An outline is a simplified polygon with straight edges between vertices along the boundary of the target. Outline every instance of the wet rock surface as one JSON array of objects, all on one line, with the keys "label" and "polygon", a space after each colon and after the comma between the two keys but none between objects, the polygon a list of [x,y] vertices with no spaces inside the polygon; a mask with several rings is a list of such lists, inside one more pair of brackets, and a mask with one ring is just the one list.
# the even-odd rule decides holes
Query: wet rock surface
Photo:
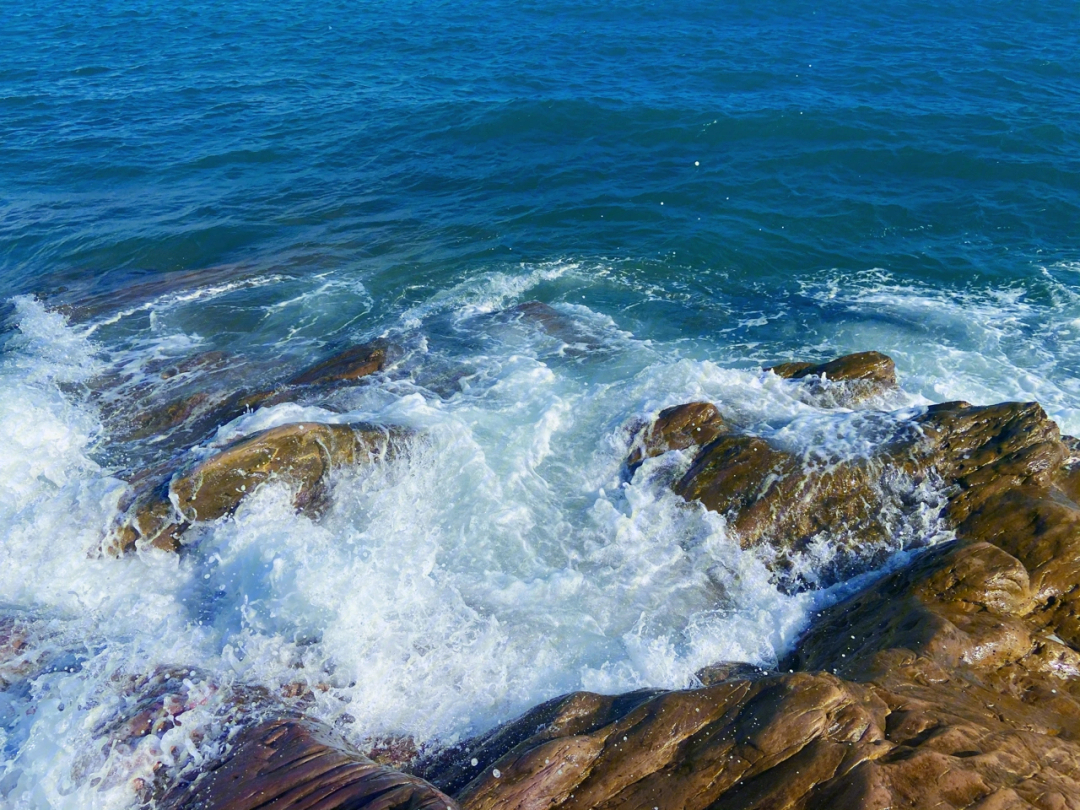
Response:
[{"label": "wet rock surface", "polygon": [[808,390],[811,400],[827,406],[851,406],[878,399],[897,388],[897,380],[894,360],[877,351],[867,351],[844,356],[824,363],[792,362],[779,364],[765,369],[785,379],[804,380],[812,384]]},{"label": "wet rock surface", "polygon": [[668,408],[661,411],[655,420],[643,429],[637,436],[627,459],[627,466],[632,471],[637,469],[645,459],[655,457],[671,450],[680,450],[707,445],[727,430],[721,415],[713,403],[695,402]]},{"label": "wet rock surface", "polygon": [[280,718],[267,721],[241,731],[231,742],[231,749],[227,756],[189,784],[173,788],[158,805],[165,810],[255,810],[259,808],[293,808],[303,810],[338,808],[348,810],[458,810],[453,800],[423,780],[377,764],[356,751],[324,725],[301,718]]},{"label": "wet rock surface", "polygon": [[[873,459],[834,464],[824,471],[758,437],[728,429],[703,446],[675,491],[727,515],[744,543],[786,543],[825,529],[864,539],[873,532],[882,475],[933,479],[945,494],[941,517],[956,539],[915,554],[914,561],[819,614],[788,659],[775,672],[720,662],[699,672],[702,688],[611,697],[577,692],[536,708],[517,720],[426,763],[418,771],[458,798],[464,808],[556,807],[563,808],[1080,808],[1080,620],[1080,507],[1076,502],[1076,447],[1035,403],[1007,403],[986,407],[947,402],[911,418],[912,431],[902,432]],[[634,462],[666,448],[694,446],[664,439],[634,445]],[[666,412],[642,437],[664,437],[676,421]],[[840,373],[809,364],[779,370],[788,376]],[[895,381],[874,371],[874,384]],[[869,368],[892,368],[870,357]],[[683,413],[705,413],[696,402]]]},{"label": "wet rock surface", "polygon": [[232,513],[247,496],[264,483],[277,479],[293,486],[295,509],[316,516],[327,506],[329,476],[332,470],[381,461],[399,451],[408,434],[405,430],[362,424],[291,423],[244,437],[186,470],[140,481],[118,525],[105,542],[105,551],[115,555],[150,546],[168,551],[179,551],[184,530],[193,522],[217,520]]},{"label": "wet rock surface", "polygon": [[287,380],[286,386],[321,386],[354,381],[382,370],[386,366],[388,345],[383,341],[378,341],[349,348],[336,354]]},{"label": "wet rock surface", "polygon": [[387,456],[404,434],[400,431],[363,424],[294,423],[263,431],[240,440],[208,458],[189,471],[174,478],[169,487],[170,496],[181,516],[189,522],[214,520],[231,513],[248,493],[264,482],[277,477],[296,485],[295,505],[298,510],[316,512],[325,504],[327,475],[334,469],[379,460]]},{"label": "wet rock surface", "polygon": [[[412,776],[376,763],[313,720],[279,711],[268,695],[253,693],[237,703],[243,716],[223,758],[178,784],[156,786],[147,799],[169,810],[264,808],[484,808],[875,808],[1080,808],[1080,482],[1080,444],[1060,431],[1035,402],[978,407],[955,401],[897,417],[902,425],[870,455],[820,461],[740,430],[713,403],[695,402],[666,409],[636,437],[626,463],[631,474],[647,459],[675,449],[695,453],[689,469],[672,484],[679,496],[725,515],[740,543],[796,553],[822,537],[861,549],[894,536],[906,493],[928,481],[942,494],[940,521],[956,538],[927,549],[910,548],[911,562],[816,615],[792,653],[774,672],[735,662],[718,662],[698,672],[699,688],[605,696],[580,691],[548,702],[486,734],[426,757],[405,743],[392,743],[379,758],[413,769]],[[258,485],[278,477],[293,485],[296,507],[316,514],[325,503],[327,475],[335,469],[394,455],[406,434],[375,426],[291,424],[250,436],[180,472],[148,472],[134,492],[115,541],[121,551],[146,545],[175,550],[188,523],[225,517]],[[895,368],[886,356],[869,352],[822,364],[783,364],[772,372],[813,385],[819,404],[866,404],[896,387]],[[109,734],[126,740],[175,723],[168,695],[180,690],[165,674],[162,689],[149,689]],[[386,357],[360,350],[329,360],[288,381],[289,389],[336,384]],[[24,629],[0,624],[0,669],[18,678],[31,658]],[[560,312],[529,304],[512,314],[547,331],[563,329]]]}]

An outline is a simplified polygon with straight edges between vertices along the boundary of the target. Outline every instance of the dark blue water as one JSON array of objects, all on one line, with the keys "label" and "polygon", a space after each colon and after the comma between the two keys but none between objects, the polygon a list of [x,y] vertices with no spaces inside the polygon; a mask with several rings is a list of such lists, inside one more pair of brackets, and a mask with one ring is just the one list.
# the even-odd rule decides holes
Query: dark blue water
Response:
[{"label": "dark blue water", "polygon": [[1028,278],[1034,265],[1077,261],[1080,249],[1080,15],[1074,3],[842,3],[816,7],[795,3],[486,3],[308,4],[194,3],[175,8],[123,2],[103,4],[28,3],[6,9],[0,52],[0,185],[3,207],[0,277],[7,292],[46,291],[60,280],[110,273],[173,272],[229,262],[355,272],[383,299],[410,285],[431,285],[485,266],[569,256],[617,258],[663,288],[685,283],[691,296],[707,298],[723,280],[738,290],[759,281],[786,291],[792,279],[833,267],[854,272],[877,266],[924,283],[999,283]]},{"label": "dark blue water", "polygon": [[[632,426],[668,404],[706,398],[746,430],[843,455],[873,442],[874,419],[813,407],[759,365],[877,348],[895,357],[905,391],[885,405],[898,408],[948,400],[1038,399],[1067,431],[1080,432],[1080,8],[1074,2],[714,3],[589,2],[53,3],[31,1],[0,7],[0,604],[52,618],[46,638],[83,667],[41,673],[22,692],[0,691],[0,802],[21,808],[128,807],[137,801],[134,782],[162,764],[171,776],[200,767],[197,755],[168,761],[170,744],[212,757],[223,732],[211,691],[232,683],[276,691],[297,679],[323,690],[309,711],[361,744],[375,734],[408,734],[433,745],[462,738],[565,690],[687,686],[696,668],[721,659],[776,663],[829,592],[829,543],[799,563],[808,592],[781,588],[762,559],[728,538],[722,518],[684,507],[658,478],[619,478]],[[231,518],[206,527],[180,560],[153,551],[114,561],[95,556],[136,464],[168,455],[159,443],[117,450],[113,430],[140,409],[201,386],[277,381],[338,348],[378,335],[392,340],[402,359],[386,374],[327,401],[286,402],[223,424],[213,443],[286,421],[364,419],[408,426],[427,436],[430,453],[345,486],[321,523],[298,515],[272,486]],[[96,760],[122,677],[166,664],[194,667],[182,733]],[[912,495],[923,510],[885,552],[938,539],[934,492]],[[538,298],[571,324],[551,335],[498,312]],[[163,366],[220,350],[227,369],[162,377]]]}]

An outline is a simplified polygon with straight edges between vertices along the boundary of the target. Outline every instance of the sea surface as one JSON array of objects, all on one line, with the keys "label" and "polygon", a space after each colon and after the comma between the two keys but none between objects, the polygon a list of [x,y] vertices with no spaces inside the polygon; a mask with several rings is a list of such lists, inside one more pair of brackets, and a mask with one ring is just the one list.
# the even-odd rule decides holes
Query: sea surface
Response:
[{"label": "sea surface", "polygon": [[[636,429],[665,406],[705,398],[735,425],[818,461],[867,455],[930,402],[1038,400],[1067,433],[1080,433],[1080,9],[1075,2],[535,2],[23,2],[0,8],[0,617],[0,742],[0,807],[18,809],[136,807],[145,784],[194,772],[222,751],[230,730],[228,696],[243,688],[307,697],[306,710],[362,746],[404,736],[426,751],[465,739],[564,691],[692,687],[699,668],[721,660],[776,666],[818,609],[947,536],[934,487],[899,491],[895,537],[852,558],[824,535],[780,573],[766,548],[742,549],[723,517],[680,501],[667,487],[690,457],[668,452],[630,477],[623,463]],[[97,553],[135,474],[159,462],[183,463],[258,429],[300,420],[403,425],[419,437],[401,459],[336,476],[331,509],[316,520],[295,512],[285,483],[259,487],[233,516],[196,528],[181,555],[147,550],[117,560]],[[139,413],[196,390],[271,384],[346,347],[380,337],[395,347],[387,370],[324,399],[283,402],[243,414],[189,446],[163,439],[120,440]],[[762,366],[871,349],[894,357],[903,388],[867,409],[824,409]],[[184,674],[172,727],[120,742],[115,731],[138,700],[133,681],[164,668]],[[553,306],[560,328],[520,316],[530,300]],[[12,642],[11,616],[30,636]]]}]

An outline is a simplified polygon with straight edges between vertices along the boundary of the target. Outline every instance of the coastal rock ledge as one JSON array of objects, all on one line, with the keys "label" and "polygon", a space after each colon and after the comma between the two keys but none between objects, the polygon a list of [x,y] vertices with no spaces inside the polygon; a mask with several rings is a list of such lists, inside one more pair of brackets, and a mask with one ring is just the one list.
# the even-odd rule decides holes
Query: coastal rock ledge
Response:
[{"label": "coastal rock ledge", "polygon": [[[608,696],[579,692],[555,699],[508,724],[421,764],[416,771],[470,810],[505,808],[724,810],[943,808],[1060,810],[1080,807],[1080,512],[1077,502],[1080,454],[1036,403],[1006,403],[982,408],[955,401],[923,411],[874,457],[815,470],[763,438],[735,432],[711,403],[691,403],[664,411],[636,440],[627,467],[672,448],[697,453],[686,475],[674,483],[677,492],[725,514],[742,542],[791,546],[825,528],[856,543],[881,530],[874,495],[883,477],[932,478],[945,494],[942,518],[956,538],[918,553],[913,563],[819,614],[793,653],[773,672],[719,663],[699,673],[702,688]],[[856,368],[860,399],[895,383],[888,357],[866,354],[817,366],[797,364],[779,370],[790,378],[803,371],[837,380],[844,368]]]},{"label": "coastal rock ledge", "polygon": [[[627,458],[627,473],[636,475],[648,459],[673,450],[691,457],[686,472],[671,483],[680,496],[724,515],[742,545],[771,544],[781,578],[786,556],[824,532],[854,549],[879,542],[891,525],[880,516],[889,485],[930,482],[941,495],[939,519],[951,539],[911,551],[911,561],[814,616],[810,627],[776,671],[721,660],[697,673],[698,688],[641,691],[615,696],[580,692],[558,697],[475,739],[399,762],[408,773],[371,761],[326,727],[302,715],[303,703],[294,693],[238,700],[232,737],[223,756],[180,783],[161,786],[152,805],[170,810],[344,809],[489,810],[881,810],[901,808],[1080,810],[1080,441],[1064,435],[1037,403],[1003,403],[980,408],[958,401],[879,417],[896,424],[872,455],[822,466],[724,420],[721,403],[696,402],[665,409],[635,437]],[[131,543],[159,542],[175,548],[186,524],[226,516],[253,487],[274,476],[293,482],[297,508],[318,510],[332,468],[376,461],[394,453],[407,434],[375,426],[294,424],[247,437],[139,494],[128,512]],[[820,365],[792,364],[778,369],[792,387],[854,384],[866,409],[896,385],[890,359],[866,353]],[[0,690],[23,682],[45,665],[47,622],[15,615],[0,620]],[[135,705],[148,708],[117,727],[122,737],[146,733],[155,722],[153,693]]]}]

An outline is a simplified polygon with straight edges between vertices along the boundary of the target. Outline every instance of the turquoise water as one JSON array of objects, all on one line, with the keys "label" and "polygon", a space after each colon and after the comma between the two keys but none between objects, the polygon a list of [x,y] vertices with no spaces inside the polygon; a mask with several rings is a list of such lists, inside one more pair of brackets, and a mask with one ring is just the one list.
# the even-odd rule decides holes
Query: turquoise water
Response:
[{"label": "turquoise water", "polygon": [[[666,485],[690,459],[670,453],[628,480],[621,465],[635,427],[665,406],[698,398],[716,402],[728,420],[794,450],[831,458],[864,454],[928,401],[1038,399],[1068,432],[1080,433],[1080,18],[1075,3],[645,3],[552,3],[189,3],[19,4],[0,17],[0,602],[41,623],[30,635],[63,662],[0,694],[0,798],[14,808],[132,807],[138,779],[193,770],[220,750],[228,686],[318,685],[311,711],[360,745],[381,734],[408,734],[433,747],[482,731],[561,691],[689,686],[698,667],[724,659],[775,665],[819,607],[915,548],[948,537],[938,520],[940,492],[887,492],[906,505],[892,542],[853,562],[825,537],[781,580],[766,551],[741,548],[721,517],[682,504]],[[231,518],[198,528],[181,558],[147,551],[118,561],[94,556],[134,470],[169,457],[181,463],[249,432],[295,420],[384,422],[414,428],[425,437],[401,463],[340,478],[332,510],[319,521],[294,514],[284,487],[263,487]],[[287,402],[246,414],[188,445],[121,441],[117,429],[141,409],[194,389],[274,382],[342,347],[383,335],[398,348],[390,370],[328,399]],[[821,409],[760,365],[871,349],[894,356],[905,389],[869,412]],[[120,676],[165,665],[191,666],[182,726],[97,754],[127,703]],[[504,311],[533,299],[551,304],[565,321],[553,334]],[[225,367],[164,378],[160,368],[209,351],[224,351]]]}]

